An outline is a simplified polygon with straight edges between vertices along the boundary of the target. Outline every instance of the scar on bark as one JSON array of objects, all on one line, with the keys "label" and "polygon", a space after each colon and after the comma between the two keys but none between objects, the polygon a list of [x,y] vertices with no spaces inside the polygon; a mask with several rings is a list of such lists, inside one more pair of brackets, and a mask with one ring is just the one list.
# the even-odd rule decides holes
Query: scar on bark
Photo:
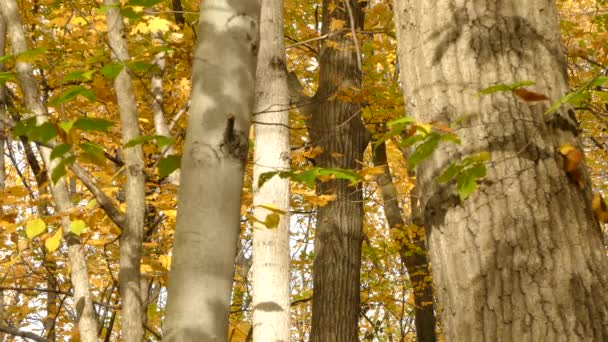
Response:
[{"label": "scar on bark", "polygon": [[245,162],[247,158],[248,148],[248,142],[244,133],[244,132],[234,129],[235,123],[235,118],[234,114],[229,114],[227,121],[226,127],[222,143],[220,146],[224,152],[228,154],[233,157]]}]

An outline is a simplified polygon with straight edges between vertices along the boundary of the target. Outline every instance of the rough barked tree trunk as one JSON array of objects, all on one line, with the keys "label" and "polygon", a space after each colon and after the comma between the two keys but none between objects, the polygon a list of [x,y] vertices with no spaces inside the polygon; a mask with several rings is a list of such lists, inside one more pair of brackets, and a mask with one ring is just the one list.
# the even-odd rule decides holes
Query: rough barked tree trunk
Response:
[{"label": "rough barked tree trunk", "polygon": [[[590,185],[587,179],[583,189],[566,174],[559,148],[565,144],[578,146],[576,125],[573,111],[563,107],[555,114],[545,115],[551,101],[531,103],[522,101],[510,93],[497,93],[487,96],[476,96],[479,91],[490,86],[528,80],[536,82],[532,90],[544,94],[554,102],[568,91],[565,60],[561,50],[558,17],[553,2],[537,0],[396,1],[396,23],[399,47],[399,59],[408,72],[402,74],[407,110],[420,121],[456,123],[456,133],[463,139],[460,146],[444,144],[417,170],[417,178],[443,329],[447,341],[608,341],[608,266],[598,227],[590,208]],[[449,164],[463,156],[482,151],[490,151],[493,159],[488,165],[488,174],[472,197],[460,202],[454,184],[442,185],[435,179]]]},{"label": "rough barked tree trunk", "polygon": [[[271,179],[260,188],[258,182],[261,173],[273,171],[290,169],[289,118],[289,95],[287,85],[283,24],[283,0],[263,0],[260,18],[260,48],[256,75],[255,136],[253,167],[253,196],[254,212],[253,247],[252,283],[253,295],[253,342],[286,342],[290,340],[289,234],[289,180],[276,177]],[[277,227],[267,227],[262,223],[270,215],[280,217]],[[283,215],[269,207],[284,211]]]},{"label": "rough barked tree trunk", "polygon": [[[390,228],[397,229],[402,233],[397,240],[400,247],[399,252],[402,263],[406,267],[412,287],[415,306],[414,310],[415,316],[416,337],[418,342],[432,342],[437,340],[435,329],[436,324],[432,284],[430,280],[430,273],[425,243],[424,234],[420,234],[422,225],[416,221],[416,208],[412,206],[408,222],[403,217],[403,211],[399,203],[398,196],[388,164],[386,148],[386,143],[381,143],[374,152],[373,161],[375,166],[382,166],[384,172],[377,176],[377,181],[384,204],[384,212]],[[412,231],[411,227],[416,227],[416,231]]]},{"label": "rough barked tree trunk", "polygon": [[[71,283],[73,288],[73,298],[77,315],[77,322],[81,341],[97,341],[97,324],[93,307],[91,294],[89,290],[88,273],[86,262],[86,254],[84,248],[80,243],[79,237],[70,232],[70,217],[66,214],[61,219],[64,238],[67,244]],[[24,98],[25,105],[30,115],[36,117],[37,125],[48,121],[46,108],[42,103],[37,83],[30,62],[16,61],[15,70]],[[2,0],[0,4],[0,11],[4,18],[7,27],[13,55],[18,55],[28,50],[24,32],[16,0]],[[56,182],[49,181],[49,186],[59,213],[67,213],[73,208],[64,177]],[[50,160],[51,149],[40,145],[39,150],[45,165],[48,177],[50,180],[53,168],[59,163],[60,159]]]},{"label": "rough barked tree trunk", "polygon": [[[127,179],[125,187],[125,196],[127,205],[125,225],[120,237],[120,258],[119,281],[121,297],[122,317],[121,325],[122,339],[129,342],[142,341],[144,334],[143,319],[145,314],[140,282],[141,276],[140,270],[145,210],[145,182],[143,153],[141,145],[124,149],[124,156]],[[120,0],[104,0],[104,5],[109,6],[106,16],[108,31],[109,44],[113,60],[123,64],[123,68],[114,81],[120,117],[123,144],[139,137],[140,133],[138,121],[137,104],[129,70],[126,64],[130,61],[125,35],[123,19],[120,13]]]},{"label": "rough barked tree trunk", "polygon": [[254,102],[256,60],[259,37],[259,2],[255,0],[206,0],[201,3],[197,47],[194,54],[192,95],[189,121],[182,160],[177,222],[173,253],[174,257],[170,274],[164,334],[164,341],[227,341],[229,310],[237,241],[240,229],[240,207],[244,170],[248,152],[248,139],[250,124],[250,117]]},{"label": "rough barked tree trunk", "polygon": [[[317,192],[321,194],[335,194],[337,199],[318,210],[314,244],[313,299],[311,342],[337,341],[358,341],[358,326],[360,307],[360,272],[363,214],[361,186],[350,186],[344,179],[318,183]],[[318,89],[312,100],[314,104],[308,124],[312,145],[321,147],[323,151],[315,160],[318,167],[333,168],[358,169],[369,138],[360,116],[361,106],[357,99],[343,101],[345,93],[356,94],[361,85],[361,71],[358,65],[357,47],[350,31],[341,30],[332,34],[322,45],[319,56],[320,76]],[[362,6],[366,3],[353,0],[323,0],[323,34],[330,34],[331,21],[342,20],[347,28],[361,29],[363,25],[363,15]]]}]

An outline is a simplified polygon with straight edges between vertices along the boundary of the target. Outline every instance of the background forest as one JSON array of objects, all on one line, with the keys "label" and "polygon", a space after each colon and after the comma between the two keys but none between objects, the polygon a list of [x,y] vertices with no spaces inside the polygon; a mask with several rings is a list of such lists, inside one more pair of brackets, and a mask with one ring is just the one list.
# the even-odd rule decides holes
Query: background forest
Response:
[{"label": "background forest", "polygon": [[[201,33],[200,0],[1,0],[0,11],[0,294],[0,341],[31,339],[35,341],[116,341],[161,340],[167,325],[178,330],[177,318],[164,322],[168,301],[189,302],[189,308],[173,317],[205,316],[206,308],[190,297],[172,299],[168,285],[176,251],[172,251],[178,214],[182,207],[197,212],[197,203],[178,205],[178,188],[193,177],[186,169],[197,170],[196,161],[182,161],[187,133],[204,137],[206,133],[187,126],[197,102],[197,78],[219,78],[237,49]],[[275,233],[288,232],[288,268],[284,264],[286,302],[264,312],[286,312],[290,341],[443,341],[445,328],[433,296],[425,246],[425,215],[416,204],[417,179],[414,170],[444,146],[472,146],[453,124],[469,120],[465,112],[450,123],[424,119],[406,111],[402,86],[414,60],[401,61],[396,42],[408,40],[397,32],[393,19],[396,6],[391,0],[351,1],[289,0],[267,1],[284,14],[271,20],[262,12],[260,44],[251,43],[256,53],[259,48],[256,93],[249,91],[252,129],[245,129],[246,145],[231,146],[242,158],[247,151],[239,215],[229,219],[214,216],[220,225],[240,222],[239,244],[223,253],[207,250],[198,255],[208,261],[226,255],[235,266],[224,269],[232,279],[227,341],[272,341],[253,334],[254,307],[263,307],[253,297],[253,288],[282,292],[273,274],[252,278],[256,239],[272,245]],[[574,188],[591,191],[592,214],[601,223],[608,221],[608,210],[602,195],[608,191],[608,87],[608,2],[601,0],[558,0],[559,25],[571,91],[563,98],[541,91],[530,78],[508,79],[475,89],[478,97],[507,96],[523,106],[542,104],[548,112],[566,104],[574,108],[581,144],[559,143],[564,169]],[[498,159],[481,149],[467,155],[451,154],[450,169],[435,175],[442,183],[456,184],[457,202],[475,198]],[[321,260],[314,244],[320,223],[329,220],[334,227],[350,227],[346,235],[359,243],[330,238]],[[221,171],[202,168],[207,184],[229,182],[240,191],[240,181]],[[281,49],[276,75],[259,68],[269,48]],[[192,61],[212,50],[209,63],[216,62],[219,72],[198,72]],[[230,69],[234,79],[215,88],[250,85],[253,81]],[[265,156],[284,162],[280,167],[255,168]],[[175,288],[192,280],[179,271],[171,273]],[[263,199],[254,198],[265,182],[277,188]],[[348,128],[330,140],[323,127]],[[446,39],[457,39],[460,33],[445,23]],[[284,93],[260,86],[281,80]],[[286,144],[276,143],[264,134],[281,134]],[[318,319],[313,317],[313,283],[316,290]],[[243,127],[238,116],[227,119],[230,127]],[[190,190],[211,203],[224,200]],[[241,109],[228,98],[215,98],[219,103]],[[288,203],[272,201],[272,194],[288,196]],[[272,249],[259,264],[274,263]],[[282,318],[260,314],[258,323]],[[348,86],[328,86],[336,76]],[[339,330],[356,331],[357,337],[344,337]],[[238,3],[247,14],[249,1],[226,1]],[[232,235],[221,230],[215,244]],[[263,26],[265,21],[285,24],[281,27]],[[179,241],[185,253],[188,237]],[[602,236],[608,236],[602,223]]]}]

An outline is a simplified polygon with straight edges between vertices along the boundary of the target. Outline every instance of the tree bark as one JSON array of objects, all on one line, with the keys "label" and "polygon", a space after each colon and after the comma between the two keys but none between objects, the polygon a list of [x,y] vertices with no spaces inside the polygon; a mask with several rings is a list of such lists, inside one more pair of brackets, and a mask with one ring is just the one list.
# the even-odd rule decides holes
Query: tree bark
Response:
[{"label": "tree bark", "polygon": [[[311,341],[317,342],[334,341],[358,341],[358,326],[360,306],[360,272],[363,214],[361,186],[350,186],[344,179],[317,183],[317,193],[326,195],[335,194],[337,199],[318,209],[314,246],[313,298]],[[321,147],[323,151],[315,160],[317,166],[327,168],[358,169],[368,142],[368,136],[360,116],[361,106],[355,98],[351,102],[336,94],[356,93],[361,85],[361,72],[357,62],[358,58],[353,36],[342,32],[330,36],[321,47],[319,58],[320,72],[319,86],[313,100],[316,106],[310,110],[312,115],[308,123],[312,145]],[[354,29],[363,28],[362,2],[351,0],[345,1],[323,0],[323,34],[329,34],[332,20],[341,20]]]},{"label": "tree bark", "polygon": [[[546,115],[548,107],[568,91],[565,59],[561,49],[557,14],[553,2],[534,0],[501,1],[497,0],[463,2],[451,0],[425,1],[400,1],[395,3],[400,62],[405,62],[402,81],[408,110],[418,121],[453,123],[462,141],[461,145],[443,144],[416,172],[435,284],[446,341],[608,341],[608,267],[599,229],[590,207],[590,185],[586,177],[582,188],[566,173],[560,147],[567,143],[580,148],[573,112],[563,105],[556,114]],[[492,155],[487,177],[479,183],[479,189],[468,199],[460,201],[453,184],[439,184],[435,179],[451,162],[480,151],[489,151]],[[552,101],[525,102],[510,93],[501,92],[486,96],[476,96],[480,90],[498,84],[509,84],[528,80],[537,83],[531,90],[548,96]]]},{"label": "tree bark", "polygon": [[[92,304],[92,298],[89,290],[88,273],[86,262],[86,256],[84,248],[80,243],[80,238],[70,232],[70,217],[66,214],[61,217],[63,236],[67,244],[71,281],[74,291],[74,299],[77,315],[77,322],[81,341],[96,341],[97,324]],[[15,64],[17,76],[24,98],[25,105],[31,115],[37,117],[37,125],[47,121],[47,112],[42,102],[34,76],[31,64],[18,60]],[[13,54],[17,55],[28,50],[16,0],[5,0],[0,3],[0,9],[6,23]],[[66,181],[62,178],[55,183],[51,182],[49,184],[58,212],[63,213],[69,212],[73,206],[67,190]],[[50,160],[51,149],[40,146],[39,150],[46,167],[49,180],[53,169],[58,164],[60,159]]]},{"label": "tree bark", "polygon": [[[119,281],[122,304],[122,337],[124,341],[141,341],[144,335],[143,320],[144,313],[140,285],[141,275],[140,271],[145,209],[145,181],[143,155],[141,144],[124,150],[124,158],[127,177],[125,188],[126,206],[126,223],[120,237],[120,260]],[[140,136],[136,98],[128,68],[126,64],[130,59],[125,38],[124,24],[120,11],[120,0],[104,0],[104,5],[109,6],[106,16],[108,31],[109,44],[113,60],[123,64],[123,68],[114,81],[120,115],[123,145]]]},{"label": "tree bark", "polygon": [[256,61],[259,37],[259,19],[260,9],[258,0],[206,0],[201,3],[197,47],[194,54],[191,107],[182,161],[177,222],[173,252],[174,257],[170,274],[164,336],[164,341],[227,341],[229,310],[237,241],[240,229],[240,208],[244,169],[248,152],[248,137],[254,100]]},{"label": "tree bark", "polygon": [[[253,275],[252,280],[253,298],[253,341],[259,342],[274,341],[290,341],[290,305],[289,266],[290,262],[289,245],[289,180],[276,177],[271,179],[260,188],[258,182],[261,173],[281,170],[288,170],[290,166],[289,119],[289,97],[287,82],[283,26],[283,0],[263,0],[260,18],[260,46],[256,75],[255,136],[253,168],[253,192],[254,216],[257,220],[253,225]],[[279,215],[280,220],[276,227],[267,227],[262,223],[269,216]]]},{"label": "tree bark", "polygon": [[[403,211],[399,204],[397,193],[388,165],[385,142],[374,151],[373,161],[375,166],[383,166],[385,171],[376,178],[384,204],[384,212],[390,228],[399,230],[401,234],[396,238],[400,247],[399,252],[401,260],[407,270],[412,287],[415,306],[414,310],[417,342],[433,342],[437,340],[435,329],[436,324],[432,284],[430,280],[430,271],[427,256],[424,236],[419,234],[422,229],[422,224],[414,222],[415,209],[412,205],[409,223],[403,217]],[[412,226],[417,229],[412,231]]]}]

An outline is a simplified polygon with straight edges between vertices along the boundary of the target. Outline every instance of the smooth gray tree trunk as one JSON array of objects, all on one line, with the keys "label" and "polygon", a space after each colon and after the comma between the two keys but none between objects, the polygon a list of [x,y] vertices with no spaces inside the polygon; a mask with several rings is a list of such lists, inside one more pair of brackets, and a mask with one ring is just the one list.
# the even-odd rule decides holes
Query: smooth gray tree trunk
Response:
[{"label": "smooth gray tree trunk", "polygon": [[[127,206],[125,225],[120,237],[119,281],[121,297],[121,316],[122,340],[129,342],[138,342],[142,340],[144,335],[143,318],[145,313],[143,299],[141,292],[141,274],[140,270],[145,210],[145,180],[143,154],[141,145],[123,149],[127,181],[124,189]],[[109,6],[106,15],[109,43],[113,61],[123,64],[123,68],[114,81],[120,117],[123,144],[140,137],[140,130],[138,122],[137,102],[127,64],[130,60],[125,34],[123,19],[120,13],[120,0],[104,0],[104,5]]]},{"label": "smooth gray tree trunk", "polygon": [[[288,91],[283,26],[283,0],[263,0],[260,18],[260,50],[258,56],[256,90],[253,173],[253,192],[254,216],[257,220],[253,224],[253,262],[252,266],[253,314],[253,342],[288,342],[290,338],[290,303],[289,268],[290,258],[289,249],[289,204],[290,200],[289,181],[275,176],[260,188],[258,182],[261,173],[273,171],[290,169],[289,114],[289,95]],[[276,227],[266,227],[262,222],[269,216],[279,216],[279,221]]]},{"label": "smooth gray tree trunk", "polygon": [[194,54],[192,95],[189,120],[182,160],[177,222],[173,252],[173,260],[168,288],[168,301],[164,325],[164,341],[226,341],[227,337],[230,302],[237,242],[240,230],[240,208],[244,169],[248,154],[250,118],[254,102],[256,59],[258,50],[260,5],[258,0],[206,0],[201,3],[197,46]]},{"label": "smooth gray tree trunk", "polygon": [[[64,239],[67,245],[71,281],[73,289],[73,298],[77,315],[77,322],[81,341],[91,342],[97,340],[97,324],[92,303],[92,297],[89,290],[88,273],[86,262],[86,254],[84,248],[81,244],[79,237],[70,232],[70,220],[68,215],[63,215],[61,219]],[[47,121],[47,111],[41,100],[37,82],[33,75],[32,64],[18,60],[15,64],[15,69],[26,107],[30,115],[36,117],[37,124],[41,124]],[[0,4],[0,11],[5,20],[13,54],[17,55],[28,50],[24,32],[16,0],[2,0]],[[69,212],[73,207],[64,177],[55,183],[48,181],[58,212],[63,213]],[[49,180],[53,169],[58,164],[60,159],[50,160],[51,149],[40,145],[39,150],[45,165]]]},{"label": "smooth gray tree trunk", "polygon": [[[561,48],[557,13],[553,2],[537,0],[412,1],[398,0],[395,5],[400,60],[403,68],[402,78],[408,113],[422,122],[442,122],[455,125],[455,131],[462,139],[462,145],[444,144],[416,170],[421,209],[423,213],[445,341],[608,341],[608,266],[599,228],[590,208],[590,184],[586,178],[582,188],[564,170],[564,159],[558,150],[565,144],[579,146],[573,112],[564,105],[556,114],[546,115],[548,107],[568,91],[565,58]],[[435,180],[451,162],[483,150],[492,154],[487,177],[479,182],[479,189],[468,199],[460,201],[453,184],[440,184]],[[509,84],[529,80],[537,84],[529,89],[545,95],[552,101],[526,102],[509,93],[501,92],[486,96],[476,95],[480,90],[498,84]]]}]

